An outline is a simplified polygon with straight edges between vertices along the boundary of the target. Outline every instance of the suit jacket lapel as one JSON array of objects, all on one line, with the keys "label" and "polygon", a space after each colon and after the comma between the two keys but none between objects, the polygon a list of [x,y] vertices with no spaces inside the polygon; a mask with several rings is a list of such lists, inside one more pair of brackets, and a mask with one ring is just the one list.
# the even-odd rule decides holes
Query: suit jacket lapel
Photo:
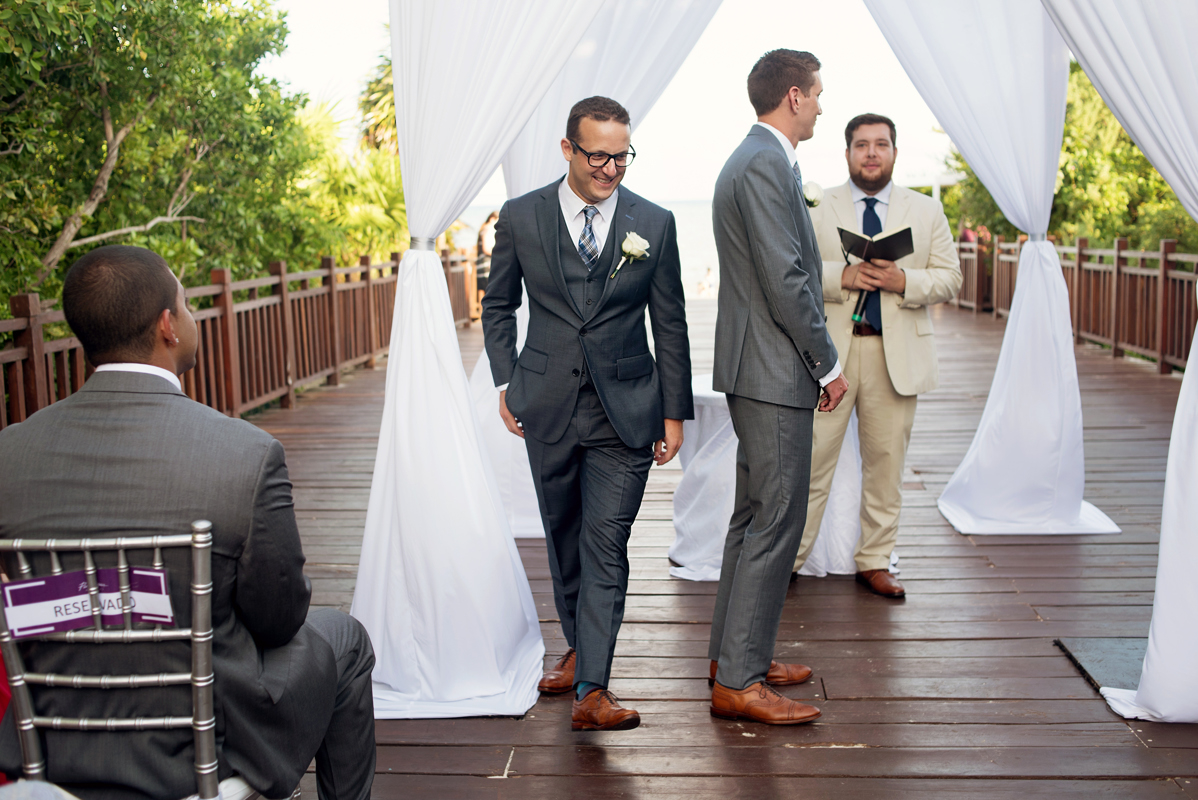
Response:
[{"label": "suit jacket lapel", "polygon": [[909,196],[899,186],[893,186],[891,192],[889,207],[887,213],[887,221],[883,232],[897,230],[906,227],[910,204]]},{"label": "suit jacket lapel", "polygon": [[545,188],[542,192],[536,207],[536,216],[540,239],[550,273],[560,292],[570,308],[574,309],[577,315],[582,319],[582,314],[573,299],[568,289],[561,263],[560,254],[559,219],[562,213],[557,194],[559,181]]},{"label": "suit jacket lapel", "polygon": [[624,271],[630,264],[625,263],[615,278],[609,278],[622,258],[622,244],[628,233],[635,231],[636,220],[635,201],[628,192],[621,192],[618,198],[614,217],[608,231],[608,238],[614,237],[613,255],[602,276],[604,283],[604,289],[593,316],[598,315],[614,290],[615,286],[621,279]]}]

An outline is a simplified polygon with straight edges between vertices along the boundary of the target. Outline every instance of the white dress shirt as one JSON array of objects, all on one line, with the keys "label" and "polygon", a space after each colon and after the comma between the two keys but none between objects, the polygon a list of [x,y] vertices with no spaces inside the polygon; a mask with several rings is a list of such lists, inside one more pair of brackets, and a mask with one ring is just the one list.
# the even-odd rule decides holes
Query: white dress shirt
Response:
[{"label": "white dress shirt", "polygon": [[[767,123],[759,121],[754,124],[772,133],[778,139],[787,155],[792,169],[798,164],[797,154],[789,139],[780,131]],[[818,380],[821,387],[826,386],[840,376],[843,370],[839,358],[830,372]]]},{"label": "white dress shirt", "polygon": [[[874,210],[880,220],[883,231],[886,225],[889,201],[894,181],[890,182],[873,196],[878,202],[874,205]],[[850,180],[850,188],[858,225],[858,233],[863,232],[863,216],[866,209],[865,199],[871,196]]]},{"label": "white dress shirt", "polygon": [[181,383],[178,377],[167,370],[153,365],[141,363],[110,363],[97,366],[95,372],[131,372],[158,376],[169,382],[177,390],[182,391]]},{"label": "white dress shirt", "polygon": [[[576,251],[586,222],[584,210],[589,203],[578,196],[568,184],[568,179],[563,179],[559,185],[558,194],[561,211]],[[619,191],[618,186],[607,199],[595,204],[598,213],[592,218],[592,228],[598,252],[602,253],[617,205]]]}]

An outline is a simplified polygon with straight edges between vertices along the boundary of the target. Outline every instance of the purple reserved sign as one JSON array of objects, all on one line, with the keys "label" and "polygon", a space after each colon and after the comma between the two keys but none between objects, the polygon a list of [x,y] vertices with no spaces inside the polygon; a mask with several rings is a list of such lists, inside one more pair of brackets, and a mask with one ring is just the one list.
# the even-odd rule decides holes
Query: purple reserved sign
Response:
[{"label": "purple reserved sign", "polygon": [[[91,601],[89,597],[85,572],[78,571],[63,574],[3,583],[4,612],[10,633],[16,639],[89,627],[93,624]],[[165,569],[135,567],[129,570],[133,621],[169,625],[174,625],[174,616],[169,597],[167,573]],[[123,625],[123,617],[117,567],[97,570],[101,618],[105,625]]]}]

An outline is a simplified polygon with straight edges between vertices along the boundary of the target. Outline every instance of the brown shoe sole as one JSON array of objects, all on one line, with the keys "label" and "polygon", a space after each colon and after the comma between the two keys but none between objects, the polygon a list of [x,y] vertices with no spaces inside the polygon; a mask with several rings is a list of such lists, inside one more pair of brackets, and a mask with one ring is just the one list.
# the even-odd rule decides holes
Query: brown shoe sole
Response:
[{"label": "brown shoe sole", "polygon": [[759,719],[750,715],[734,711],[728,711],[718,710],[715,706],[710,706],[710,714],[715,717],[728,720],[737,720],[742,719],[763,724],[778,725],[791,725],[802,724],[814,721],[823,714],[817,710],[815,714],[811,716],[799,719],[787,720],[769,720]]},{"label": "brown shoe sole", "polygon": [[563,688],[546,688],[539,685],[538,689],[541,693],[557,695],[558,694],[563,694],[572,690],[573,690],[573,686],[567,686]]},{"label": "brown shoe sole", "polygon": [[639,716],[634,716],[613,725],[607,726],[600,726],[587,722],[572,722],[572,731],[617,731],[630,730],[639,727],[641,721]]}]

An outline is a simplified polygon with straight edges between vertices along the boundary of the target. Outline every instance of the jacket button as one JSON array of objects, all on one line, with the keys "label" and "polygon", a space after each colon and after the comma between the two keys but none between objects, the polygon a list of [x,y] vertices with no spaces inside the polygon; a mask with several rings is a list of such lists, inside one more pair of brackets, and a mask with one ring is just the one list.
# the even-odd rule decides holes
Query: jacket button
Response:
[{"label": "jacket button", "polygon": [[576,368],[571,371],[572,376],[577,377],[581,376],[580,375],[580,371]]},{"label": "jacket button", "polygon": [[588,332],[587,329],[583,328],[579,330],[579,335],[582,336],[586,336]]},{"label": "jacket button", "polygon": [[588,305],[592,305],[593,301],[592,299],[587,299],[586,304]]}]

